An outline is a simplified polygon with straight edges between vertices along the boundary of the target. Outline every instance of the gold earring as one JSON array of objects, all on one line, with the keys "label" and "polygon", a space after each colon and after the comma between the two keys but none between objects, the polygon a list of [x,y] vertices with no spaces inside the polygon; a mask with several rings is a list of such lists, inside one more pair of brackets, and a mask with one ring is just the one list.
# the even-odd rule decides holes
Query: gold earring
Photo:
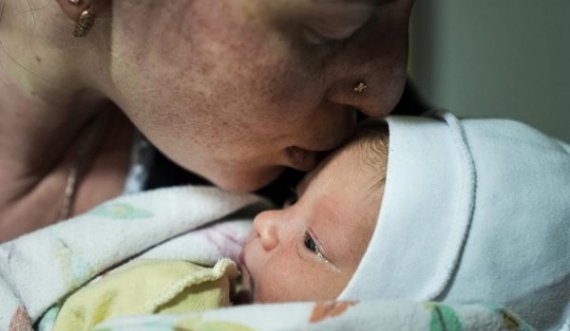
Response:
[{"label": "gold earring", "polygon": [[95,14],[92,10],[88,8],[82,12],[76,24],[73,34],[75,37],[79,38],[87,36],[92,28],[95,22],[95,18],[96,18]]},{"label": "gold earring", "polygon": [[361,80],[353,87],[353,91],[360,94],[361,93],[363,93],[368,87],[368,86],[365,82]]}]

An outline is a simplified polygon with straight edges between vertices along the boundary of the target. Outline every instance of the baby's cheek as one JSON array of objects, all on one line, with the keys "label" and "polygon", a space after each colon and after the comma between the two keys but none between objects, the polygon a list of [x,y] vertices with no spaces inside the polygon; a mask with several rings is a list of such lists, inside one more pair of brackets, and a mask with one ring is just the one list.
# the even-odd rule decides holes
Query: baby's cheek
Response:
[{"label": "baby's cheek", "polygon": [[255,293],[256,293],[255,299],[260,302],[274,302],[297,301],[305,299],[308,288],[306,280],[306,270],[302,269],[296,262],[295,258],[290,258],[285,255],[280,255],[271,257],[264,266],[261,277],[257,280]]}]

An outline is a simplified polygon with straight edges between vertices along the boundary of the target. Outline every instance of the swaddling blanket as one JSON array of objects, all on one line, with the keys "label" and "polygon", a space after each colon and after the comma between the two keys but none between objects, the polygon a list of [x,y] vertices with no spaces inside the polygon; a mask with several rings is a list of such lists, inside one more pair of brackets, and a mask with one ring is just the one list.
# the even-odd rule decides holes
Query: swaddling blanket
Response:
[{"label": "swaddling blanket", "polygon": [[345,331],[349,330],[360,331],[384,330],[435,331],[447,331],[518,330],[527,331],[534,330],[508,311],[489,305],[446,305],[441,303],[393,301],[374,301],[346,302],[293,303],[239,306],[195,313],[172,315],[158,315],[122,318],[102,323],[92,330],[97,331],[163,331],[167,330],[182,331],[271,331],[302,330]]},{"label": "swaddling blanket", "polygon": [[[221,308],[231,305],[231,287],[239,274],[235,261],[225,258],[218,261],[214,267],[207,267],[181,260],[163,260],[147,259],[130,262],[124,267],[119,268],[97,278],[68,297],[62,305],[58,305],[53,308],[54,312],[43,318],[40,323],[40,329],[50,329],[54,331],[88,331],[101,322],[112,318],[138,315],[183,313]],[[56,316],[55,323],[52,316]]]},{"label": "swaddling blanket", "polygon": [[[49,331],[57,309],[57,303],[94,277],[128,260],[139,258],[185,260],[212,265],[222,256],[236,256],[250,227],[249,223],[238,220],[192,231],[208,223],[225,217],[245,207],[263,204],[262,200],[254,196],[225,193],[214,188],[194,187],[182,187],[154,191],[119,198],[106,203],[86,214],[0,245],[0,331],[32,330],[32,326],[44,315],[39,329]],[[129,317],[103,322],[94,330],[157,330],[247,330],[402,330],[532,330],[513,314],[493,305],[448,305],[426,302],[364,301],[350,302],[292,303],[265,305],[248,305],[196,313],[172,315]]]},{"label": "swaddling blanket", "polygon": [[196,231],[191,231],[204,225],[223,218],[243,208],[263,205],[263,200],[253,195],[227,193],[212,187],[179,187],[159,190],[121,197],[103,204],[88,213],[24,236],[0,246],[0,330],[28,330],[47,309],[97,275],[134,257],[143,258],[188,260],[200,264],[213,265],[221,257],[237,257],[250,227],[250,222],[237,220]]}]

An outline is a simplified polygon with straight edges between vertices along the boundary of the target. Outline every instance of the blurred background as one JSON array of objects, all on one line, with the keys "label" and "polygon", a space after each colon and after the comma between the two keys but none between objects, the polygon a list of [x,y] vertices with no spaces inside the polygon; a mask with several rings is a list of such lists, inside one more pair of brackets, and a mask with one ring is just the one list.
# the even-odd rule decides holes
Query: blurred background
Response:
[{"label": "blurred background", "polygon": [[534,126],[566,142],[570,142],[570,0],[417,0],[414,10],[410,64],[411,78],[424,100],[433,107],[449,109],[459,116],[472,117],[493,117],[514,118]]}]

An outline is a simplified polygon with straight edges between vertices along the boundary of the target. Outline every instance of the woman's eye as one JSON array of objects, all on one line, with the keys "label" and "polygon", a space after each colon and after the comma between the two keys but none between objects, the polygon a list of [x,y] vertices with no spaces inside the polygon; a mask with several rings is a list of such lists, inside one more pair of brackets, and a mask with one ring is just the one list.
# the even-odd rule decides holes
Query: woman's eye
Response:
[{"label": "woman's eye", "polygon": [[308,16],[303,34],[305,39],[310,43],[315,44],[322,44],[328,42],[335,42],[344,41],[350,38],[370,20],[375,11],[375,5],[371,2],[356,2],[352,3],[344,1],[330,1],[328,2],[323,2],[313,7],[313,14]]},{"label": "woman's eye", "polygon": [[341,42],[351,37],[351,34],[343,34],[321,33],[314,29],[308,27],[303,30],[303,37],[308,44],[316,45],[320,45],[333,42]]},{"label": "woman's eye", "polygon": [[316,45],[320,45],[330,41],[330,40],[319,34],[315,31],[313,29],[307,28],[303,30],[303,36],[306,41],[311,44]]}]

